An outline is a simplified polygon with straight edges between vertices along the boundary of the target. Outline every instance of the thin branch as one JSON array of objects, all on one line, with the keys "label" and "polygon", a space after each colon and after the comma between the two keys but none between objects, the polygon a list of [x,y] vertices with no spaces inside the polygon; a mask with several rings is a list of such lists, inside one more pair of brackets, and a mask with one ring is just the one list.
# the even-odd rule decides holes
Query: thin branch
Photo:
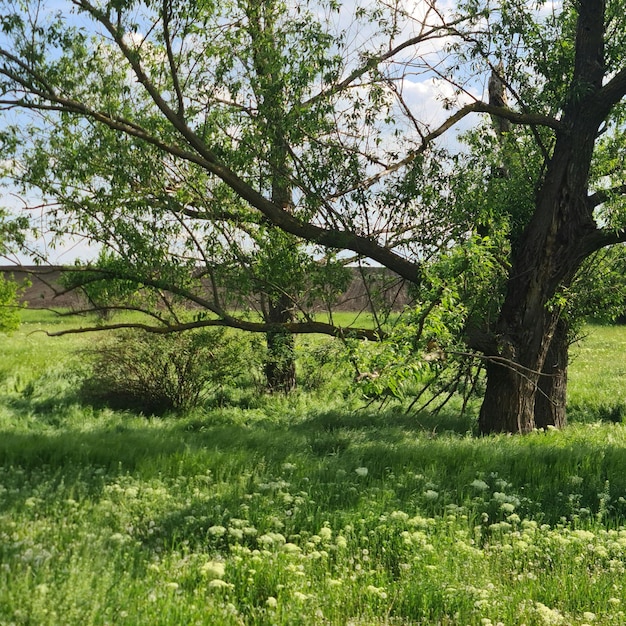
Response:
[{"label": "thin branch", "polygon": [[451,31],[453,27],[464,22],[468,18],[462,17],[448,24],[430,27],[429,30],[420,32],[417,36],[408,39],[383,54],[367,58],[363,64],[354,70],[343,80],[327,89],[322,91],[305,101],[299,106],[309,107],[319,100],[327,98],[340,93],[351,86],[355,81],[365,74],[375,69],[383,63],[391,59],[399,53],[408,48],[429,40],[442,38],[447,35]]},{"label": "thin branch", "polygon": [[185,109],[184,100],[178,76],[178,71],[172,48],[172,43],[170,34],[169,25],[172,14],[170,0],[163,0],[163,35],[166,47],[166,52],[170,69],[174,90],[177,100],[178,105],[177,114],[180,119],[184,119]]},{"label": "thin branch", "polygon": [[452,115],[436,129],[426,135],[422,136],[422,143],[417,149],[413,150],[403,159],[361,182],[357,185],[334,195],[329,199],[335,199],[359,189],[369,188],[383,178],[410,164],[419,156],[424,153],[431,143],[468,115],[472,113],[487,113],[505,118],[516,124],[534,126],[540,125],[558,130],[561,126],[560,121],[553,117],[540,114],[520,113],[506,107],[498,107],[479,101],[466,105]]}]

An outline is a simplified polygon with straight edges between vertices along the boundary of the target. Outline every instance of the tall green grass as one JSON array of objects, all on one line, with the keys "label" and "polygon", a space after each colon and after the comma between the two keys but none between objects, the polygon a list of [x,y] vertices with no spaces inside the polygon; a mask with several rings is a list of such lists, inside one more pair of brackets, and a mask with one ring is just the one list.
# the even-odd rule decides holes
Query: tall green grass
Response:
[{"label": "tall green grass", "polygon": [[616,400],[623,381],[619,361],[626,329],[592,329],[573,366],[570,397],[581,421],[562,431],[537,432],[525,437],[471,437],[466,418],[409,416],[392,409],[378,411],[331,394],[328,388],[287,397],[259,397],[250,405],[198,410],[175,419],[154,419],[81,406],[64,374],[72,371],[72,352],[85,338],[53,339],[28,333],[40,323],[33,317],[17,335],[5,341],[7,358],[23,373],[19,385],[9,370],[0,398],[0,625],[201,624],[369,625],[380,624],[541,625],[624,624],[626,596],[626,426],[597,420],[599,403]]},{"label": "tall green grass", "polygon": [[570,391],[568,395],[568,407],[571,418],[575,421],[594,421],[598,419],[617,422],[626,420],[626,326],[595,326],[587,328],[583,340],[571,348],[572,364],[570,368]]}]

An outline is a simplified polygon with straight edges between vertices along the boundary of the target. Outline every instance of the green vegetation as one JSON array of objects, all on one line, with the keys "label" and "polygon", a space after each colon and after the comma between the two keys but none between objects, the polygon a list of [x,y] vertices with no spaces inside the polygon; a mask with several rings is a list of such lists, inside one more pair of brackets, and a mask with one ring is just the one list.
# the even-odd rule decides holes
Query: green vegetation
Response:
[{"label": "green vegetation", "polygon": [[6,279],[0,275],[0,332],[11,332],[17,329],[20,323],[18,296],[19,286],[11,280]]},{"label": "green vegetation", "polygon": [[594,421],[598,419],[613,421],[626,420],[626,352],[626,334],[624,327],[603,326],[593,328],[592,335],[580,344],[573,347],[571,355],[573,363],[570,374],[571,388],[568,401],[570,418],[576,421]]},{"label": "green vegetation", "polygon": [[[622,0],[581,0],[559,3],[477,0],[444,3],[395,0],[285,2],[276,0],[126,2],[0,0],[1,173],[20,195],[36,237],[45,236],[40,262],[54,262],[48,252],[84,238],[101,254],[93,264],[75,266],[70,284],[83,290],[95,310],[142,309],[155,331],[219,325],[266,334],[264,374],[268,390],[290,392],[296,382],[296,335],[314,333],[373,340],[390,339],[391,351],[380,355],[369,395],[401,396],[424,359],[407,357],[430,353],[429,364],[442,349],[448,358],[439,360],[442,400],[474,387],[480,363],[485,387],[478,423],[480,433],[528,433],[539,427],[565,425],[567,343],[590,311],[608,317],[623,305],[626,228],[624,129],[626,19]],[[376,329],[337,327],[330,318],[314,324],[313,314],[333,310],[351,278],[343,264],[361,264]],[[387,315],[400,283],[410,285],[413,310],[389,338]],[[175,311],[193,303],[195,321],[183,323]],[[390,279],[375,279],[372,265],[388,269]]]},{"label": "green vegetation", "polygon": [[238,381],[250,367],[250,345],[221,328],[168,334],[156,334],[127,330],[96,344],[82,353],[91,362],[86,366],[85,379],[81,389],[83,397],[114,408],[135,410],[151,415],[159,415],[170,411],[183,412],[201,405],[209,394],[223,391],[227,385],[236,386]]},{"label": "green vegetation", "polygon": [[380,412],[340,393],[337,381],[288,396],[250,393],[233,406],[199,408],[166,420],[82,406],[77,399],[76,351],[93,342],[93,334],[50,338],[33,330],[66,323],[43,313],[26,311],[20,332],[4,340],[0,395],[0,623],[49,625],[130,624],[204,624],[214,626],[242,624],[401,624],[542,625],[623,624],[626,618],[626,426],[601,412],[600,406],[623,406],[625,327],[591,327],[572,364],[571,396],[578,422],[563,431],[550,430],[521,437],[473,437],[471,419],[448,414],[410,416],[392,407]]}]

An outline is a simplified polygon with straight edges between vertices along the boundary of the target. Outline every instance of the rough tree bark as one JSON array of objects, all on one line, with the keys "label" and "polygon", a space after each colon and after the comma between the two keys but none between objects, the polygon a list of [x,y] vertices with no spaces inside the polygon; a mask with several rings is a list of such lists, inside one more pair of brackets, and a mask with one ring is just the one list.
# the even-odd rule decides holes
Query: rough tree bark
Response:
[{"label": "rough tree bark", "polygon": [[562,429],[567,423],[566,404],[570,337],[568,324],[562,317],[557,323],[554,334],[549,346],[541,376],[540,375],[535,401],[535,428],[545,428],[551,426]]},{"label": "rough tree bark", "polygon": [[[293,390],[296,384],[295,336],[282,328],[277,329],[266,333],[267,352],[264,366],[267,388],[270,392],[280,392],[287,393]],[[293,321],[287,298],[283,296],[278,298],[270,303],[265,321],[274,324],[283,324]]]},{"label": "rough tree bark", "polygon": [[603,0],[581,0],[578,4],[578,16],[574,73],[552,156],[548,164],[545,178],[537,196],[535,212],[520,240],[510,273],[505,299],[496,329],[496,350],[487,368],[487,388],[479,419],[480,432],[528,432],[552,419],[557,426],[565,422],[564,412],[549,416],[542,400],[537,401],[538,389],[544,387],[555,407],[561,403],[565,380],[541,375],[554,369],[554,363],[561,363],[563,358],[558,314],[550,311],[550,300],[571,281],[584,258],[605,244],[593,217],[593,206],[588,191],[590,167],[599,128],[614,105],[624,94],[623,71],[603,86],[604,74],[605,4]]}]

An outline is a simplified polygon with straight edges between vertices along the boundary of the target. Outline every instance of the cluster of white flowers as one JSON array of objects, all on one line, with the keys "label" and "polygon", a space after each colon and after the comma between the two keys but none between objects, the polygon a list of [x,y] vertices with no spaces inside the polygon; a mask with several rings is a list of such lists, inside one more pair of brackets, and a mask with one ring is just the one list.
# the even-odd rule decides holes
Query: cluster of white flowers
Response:
[{"label": "cluster of white flowers", "polygon": [[200,567],[200,573],[206,577],[210,580],[215,579],[222,579],[225,574],[225,564],[220,561],[210,560]]}]

